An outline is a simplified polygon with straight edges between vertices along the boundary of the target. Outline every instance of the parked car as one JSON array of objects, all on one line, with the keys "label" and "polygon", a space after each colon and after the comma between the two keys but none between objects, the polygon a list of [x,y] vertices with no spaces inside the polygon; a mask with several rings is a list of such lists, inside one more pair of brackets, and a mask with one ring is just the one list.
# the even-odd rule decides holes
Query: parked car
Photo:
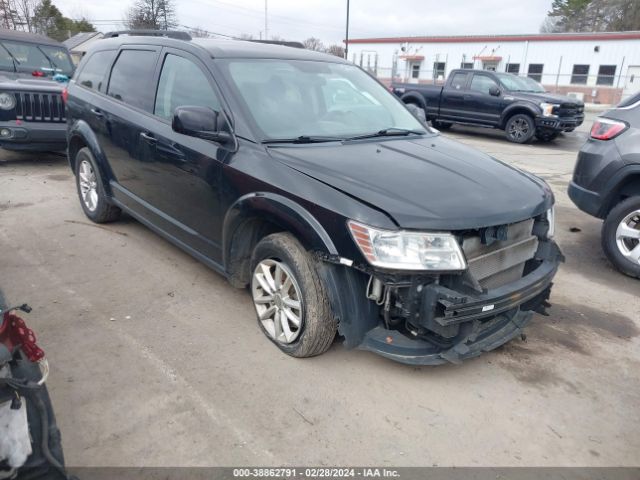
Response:
[{"label": "parked car", "polygon": [[505,131],[507,140],[517,143],[527,143],[535,136],[539,141],[546,142],[554,140],[562,132],[570,132],[583,123],[584,117],[584,103],[574,98],[547,93],[541,85],[531,78],[490,71],[461,69],[452,71],[443,86],[434,85],[393,83],[392,91],[406,103],[414,105],[424,111],[424,115],[438,130],[447,129],[454,124],[460,124],[501,129]]},{"label": "parked car", "polygon": [[9,150],[50,151],[64,151],[66,147],[66,122],[62,91],[73,72],[74,67],[67,49],[60,43],[47,37],[30,33],[0,28],[0,147]]},{"label": "parked car", "polygon": [[636,94],[602,115],[595,120],[589,137],[579,152],[573,176],[568,192],[571,199],[584,212],[604,220],[602,231],[602,247],[607,257],[614,266],[622,272],[633,277],[640,278],[640,94]]},{"label": "parked car", "polygon": [[99,41],[85,56],[68,88],[69,161],[76,178],[81,207],[88,218],[97,223],[115,221],[123,210],[228,278],[233,286],[250,288],[260,328],[284,353],[301,358],[326,352],[339,332],[346,346],[369,350],[402,362],[420,364],[458,362],[494,348],[519,335],[537,310],[543,312],[561,256],[553,238],[553,195],[544,181],[444,137],[419,122],[382,84],[361,69],[340,58],[303,49],[241,41],[120,36]]}]

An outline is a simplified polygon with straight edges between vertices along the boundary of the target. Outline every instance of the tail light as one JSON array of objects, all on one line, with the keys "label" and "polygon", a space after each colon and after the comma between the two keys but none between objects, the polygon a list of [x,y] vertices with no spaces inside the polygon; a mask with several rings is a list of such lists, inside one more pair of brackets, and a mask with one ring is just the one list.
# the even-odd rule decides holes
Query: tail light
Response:
[{"label": "tail light", "polygon": [[592,127],[590,134],[591,138],[601,140],[609,140],[615,138],[627,129],[628,125],[624,122],[601,117],[596,119]]},{"label": "tail light", "polygon": [[37,77],[44,77],[45,75],[44,71],[36,70],[32,72],[32,76]]},{"label": "tail light", "polygon": [[68,99],[68,89],[65,87],[62,91],[62,99],[65,105],[67,103]]}]

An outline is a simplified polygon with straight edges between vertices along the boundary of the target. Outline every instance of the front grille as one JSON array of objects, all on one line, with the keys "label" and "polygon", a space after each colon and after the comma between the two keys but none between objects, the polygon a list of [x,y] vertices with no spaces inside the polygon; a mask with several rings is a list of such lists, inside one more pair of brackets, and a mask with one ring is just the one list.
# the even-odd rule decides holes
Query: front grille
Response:
[{"label": "front grille", "polygon": [[64,104],[60,93],[42,93],[18,92],[15,94],[16,100],[16,118],[20,120],[36,122],[55,122],[62,123],[66,121]]},{"label": "front grille", "polygon": [[490,245],[483,244],[479,235],[465,238],[463,242],[463,249],[467,258],[470,272],[483,288],[491,289],[499,287],[514,281],[522,277],[524,270],[525,263],[533,257],[538,247],[538,238],[532,234],[534,219],[531,219],[507,226],[507,239],[495,241]]},{"label": "front grille", "polygon": [[555,113],[561,117],[569,117],[581,115],[584,111],[584,107],[573,104],[561,104],[559,108],[554,109],[554,113]]}]

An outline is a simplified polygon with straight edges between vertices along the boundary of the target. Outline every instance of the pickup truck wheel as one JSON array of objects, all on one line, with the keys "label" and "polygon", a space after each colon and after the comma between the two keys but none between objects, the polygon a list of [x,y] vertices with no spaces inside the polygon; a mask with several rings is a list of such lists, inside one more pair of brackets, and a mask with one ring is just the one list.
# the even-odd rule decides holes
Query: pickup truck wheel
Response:
[{"label": "pickup truck wheel", "polygon": [[75,158],[76,173],[76,184],[81,206],[86,216],[95,223],[105,223],[114,221],[118,219],[121,213],[120,209],[110,203],[105,191],[97,164],[90,150],[86,147],[79,150]]},{"label": "pickup truck wheel", "polygon": [[439,121],[433,120],[432,123],[433,127],[439,130],[447,130],[451,128],[452,127],[452,123]]},{"label": "pickup truck wheel", "polygon": [[511,142],[523,144],[531,140],[535,133],[535,127],[533,119],[529,115],[523,114],[516,114],[509,118],[505,126],[506,138]]},{"label": "pickup truck wheel", "polygon": [[607,216],[603,225],[602,236],[602,245],[607,257],[614,266],[623,273],[632,277],[640,278],[640,196],[636,196],[627,199],[615,206]]},{"label": "pickup truck wheel", "polygon": [[270,340],[284,352],[295,357],[309,357],[321,354],[331,346],[337,332],[337,324],[332,312],[325,288],[316,268],[316,262],[295,238],[290,233],[276,233],[266,237],[255,247],[252,260],[252,270],[251,293],[260,327]]},{"label": "pickup truck wheel", "polygon": [[559,136],[560,132],[554,131],[538,131],[540,132],[536,132],[536,137],[538,141],[546,143],[546,142],[550,142],[554,140]]}]

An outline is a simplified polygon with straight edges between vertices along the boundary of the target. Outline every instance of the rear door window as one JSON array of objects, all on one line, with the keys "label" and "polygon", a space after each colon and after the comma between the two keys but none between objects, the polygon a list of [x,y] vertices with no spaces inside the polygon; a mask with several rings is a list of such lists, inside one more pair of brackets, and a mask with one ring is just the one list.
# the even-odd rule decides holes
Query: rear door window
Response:
[{"label": "rear door window", "polygon": [[176,108],[182,106],[194,106],[207,107],[216,111],[220,111],[220,102],[206,75],[193,61],[177,55],[167,54],[161,72],[155,101],[154,114],[170,121]]},{"label": "rear door window", "polygon": [[115,63],[112,70],[108,90],[108,95],[131,106],[136,107],[151,112],[153,101],[153,89],[149,87],[152,84],[158,55],[157,51],[147,50],[128,50],[122,50]]},{"label": "rear door window", "polygon": [[96,51],[86,62],[76,81],[79,84],[87,88],[101,92],[106,92],[107,75],[110,67],[117,53],[117,50]]},{"label": "rear door window", "polygon": [[452,78],[451,83],[451,88],[458,90],[464,89],[464,88],[466,84],[468,74],[466,73],[455,73]]}]

